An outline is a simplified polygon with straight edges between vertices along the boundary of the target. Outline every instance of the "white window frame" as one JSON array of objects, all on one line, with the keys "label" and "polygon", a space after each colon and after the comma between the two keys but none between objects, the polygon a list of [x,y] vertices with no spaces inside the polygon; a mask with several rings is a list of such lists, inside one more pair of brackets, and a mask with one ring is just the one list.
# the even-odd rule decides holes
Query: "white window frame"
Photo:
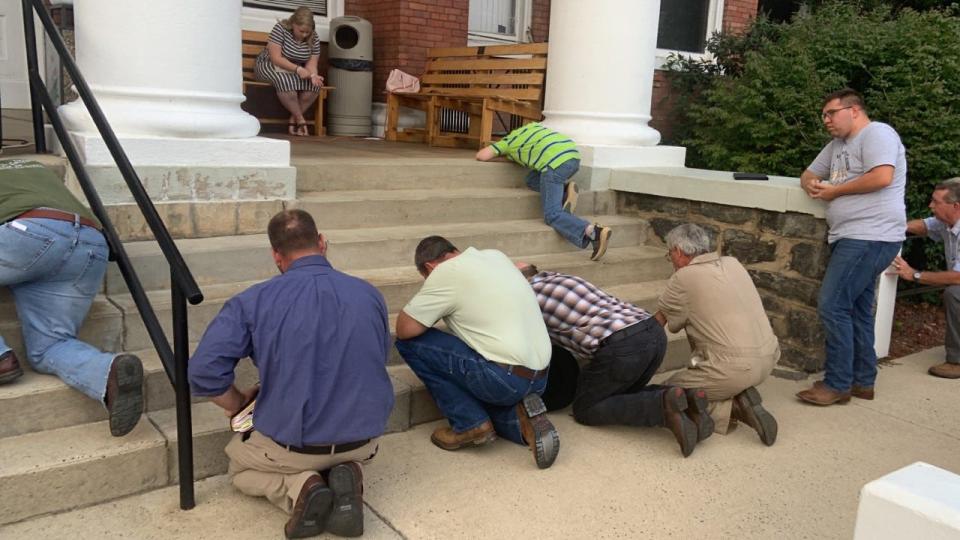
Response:
[{"label": "white window frame", "polygon": [[[241,28],[244,30],[266,32],[270,32],[279,19],[283,19],[287,16],[281,11],[243,6],[241,20]],[[316,31],[321,42],[329,42],[329,29],[331,19],[344,15],[344,0],[327,0],[327,17],[315,16]]]},{"label": "white window frame", "polygon": [[513,35],[497,34],[478,32],[470,32],[468,27],[467,38],[467,46],[484,46],[501,44],[524,43],[528,42],[528,34],[531,28],[532,20],[532,0],[518,0],[517,3],[515,17],[515,32]]},{"label": "white window frame", "polygon": [[[710,5],[708,9],[708,15],[705,38],[709,39],[713,33],[722,31],[723,26],[724,4],[724,0],[710,0]],[[656,51],[655,69],[662,69],[667,59],[670,54],[676,53],[696,59],[711,61],[713,58],[709,52],[698,53],[683,51],[657,48]]]}]

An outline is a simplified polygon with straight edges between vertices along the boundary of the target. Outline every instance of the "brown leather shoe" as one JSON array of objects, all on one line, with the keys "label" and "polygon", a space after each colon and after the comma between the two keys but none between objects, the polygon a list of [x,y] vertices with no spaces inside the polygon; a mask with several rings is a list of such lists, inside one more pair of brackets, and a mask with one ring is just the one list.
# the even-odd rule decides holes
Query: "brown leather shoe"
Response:
[{"label": "brown leather shoe", "polygon": [[688,407],[686,396],[683,388],[677,387],[669,387],[663,393],[663,404],[664,426],[672,432],[680,446],[683,457],[687,457],[693,452],[698,440],[698,432],[696,424],[689,418],[685,412]]},{"label": "brown leather shoe", "polygon": [[130,354],[119,354],[112,362],[108,378],[105,401],[109,414],[110,431],[113,436],[123,436],[130,432],[137,424],[143,411],[143,396],[142,391],[143,373],[142,364],[137,356]]},{"label": "brown leather shoe", "polygon": [[756,388],[750,387],[735,396],[733,402],[732,417],[748,425],[756,431],[764,444],[770,446],[775,443],[778,431],[778,425],[775,419],[762,405],[762,399]]},{"label": "brown leather shoe", "polygon": [[441,427],[436,429],[431,436],[431,441],[437,446],[445,450],[452,451],[458,450],[467,446],[480,446],[491,442],[497,438],[492,424],[489,420],[477,427],[462,433],[455,433],[452,428],[448,426]]},{"label": "brown leather shoe", "polygon": [[950,379],[960,379],[960,364],[946,362],[929,368],[928,373],[933,376]]},{"label": "brown leather shoe", "polygon": [[[850,392],[852,397],[867,400],[873,400],[875,397],[874,387],[866,387],[858,385],[853,385]],[[819,380],[814,383],[814,386],[821,387],[826,384],[823,380]]]},{"label": "brown leather shoe", "polygon": [[362,491],[363,493],[362,476],[362,468],[358,462],[346,462],[333,467],[330,471],[328,477],[328,484],[333,493],[333,500],[331,512],[326,523],[326,531],[342,537],[360,537],[364,531]]},{"label": "brown leather shoe", "polygon": [[541,398],[538,394],[530,393],[515,407],[523,439],[529,446],[534,455],[537,466],[541,469],[549,468],[557,458],[560,447],[559,434],[546,415],[546,407]]},{"label": "brown leather shoe", "polygon": [[688,406],[686,410],[686,414],[696,425],[698,434],[697,439],[697,443],[701,442],[713,434],[715,427],[715,423],[708,411],[708,401],[704,389],[686,389],[685,392]]},{"label": "brown leather shoe", "polygon": [[324,531],[333,499],[332,491],[325,485],[322,478],[319,474],[315,474],[305,482],[299,494],[292,513],[284,528],[285,536],[289,538],[302,538],[319,535]]},{"label": "brown leather shoe", "polygon": [[23,375],[23,371],[14,352],[12,350],[0,356],[0,384],[5,384],[13,381]]},{"label": "brown leather shoe", "polygon": [[838,392],[829,387],[821,382],[818,382],[808,389],[797,393],[796,396],[802,400],[809,403],[820,406],[827,406],[835,404],[844,404],[849,402],[851,397],[851,392]]}]

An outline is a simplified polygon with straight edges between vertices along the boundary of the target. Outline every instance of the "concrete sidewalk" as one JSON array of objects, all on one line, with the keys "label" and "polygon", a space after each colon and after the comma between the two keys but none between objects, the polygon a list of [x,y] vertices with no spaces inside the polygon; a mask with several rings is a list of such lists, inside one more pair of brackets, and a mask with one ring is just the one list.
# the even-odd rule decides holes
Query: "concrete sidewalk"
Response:
[{"label": "concrete sidewalk", "polygon": [[[770,379],[760,388],[767,406],[780,423],[779,439],[773,447],[764,447],[751,429],[742,426],[727,436],[713,435],[684,460],[668,430],[619,427],[592,428],[576,424],[565,410],[551,416],[561,433],[562,450],[553,468],[539,472],[526,449],[503,440],[484,448],[452,453],[439,450],[428,441],[436,422],[383,438],[379,455],[366,469],[366,538],[524,538],[852,538],[860,487],[867,482],[915,461],[923,461],[960,474],[960,382],[934,378],[925,373],[929,366],[942,361],[944,351],[940,347],[900,359],[881,369],[876,401],[853,400],[850,405],[819,408],[802,404],[793,395],[813,382]],[[0,538],[136,538],[140,539],[249,538],[281,538],[285,516],[264,501],[241,496],[222,475],[197,483],[197,508],[188,512],[179,512],[176,486],[62,514],[41,517],[0,528]]]}]

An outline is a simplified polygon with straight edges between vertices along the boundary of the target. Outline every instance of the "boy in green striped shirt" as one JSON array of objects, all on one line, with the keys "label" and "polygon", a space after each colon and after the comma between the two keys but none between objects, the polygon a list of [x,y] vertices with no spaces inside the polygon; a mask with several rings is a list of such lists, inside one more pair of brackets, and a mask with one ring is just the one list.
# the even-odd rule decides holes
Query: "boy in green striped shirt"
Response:
[{"label": "boy in green striped shirt", "polygon": [[480,150],[476,155],[476,160],[487,161],[502,156],[530,169],[526,177],[527,186],[540,193],[545,222],[570,242],[582,249],[593,244],[592,260],[597,261],[604,255],[612,230],[597,223],[592,224],[573,214],[577,197],[577,185],[569,180],[579,169],[580,155],[573,140],[534,121],[514,130],[497,142]]}]

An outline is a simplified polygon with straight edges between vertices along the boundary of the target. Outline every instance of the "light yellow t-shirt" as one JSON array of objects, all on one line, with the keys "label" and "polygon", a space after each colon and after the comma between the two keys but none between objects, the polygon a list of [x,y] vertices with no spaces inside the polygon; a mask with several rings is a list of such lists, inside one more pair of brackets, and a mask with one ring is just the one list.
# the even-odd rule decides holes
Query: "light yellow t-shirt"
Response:
[{"label": "light yellow t-shirt", "polygon": [[431,327],[442,318],[452,333],[488,360],[540,370],[548,366],[551,353],[551,345],[538,303],[530,285],[506,255],[497,250],[477,250],[471,247],[438,265],[430,274],[417,294],[402,310],[426,327]]}]

